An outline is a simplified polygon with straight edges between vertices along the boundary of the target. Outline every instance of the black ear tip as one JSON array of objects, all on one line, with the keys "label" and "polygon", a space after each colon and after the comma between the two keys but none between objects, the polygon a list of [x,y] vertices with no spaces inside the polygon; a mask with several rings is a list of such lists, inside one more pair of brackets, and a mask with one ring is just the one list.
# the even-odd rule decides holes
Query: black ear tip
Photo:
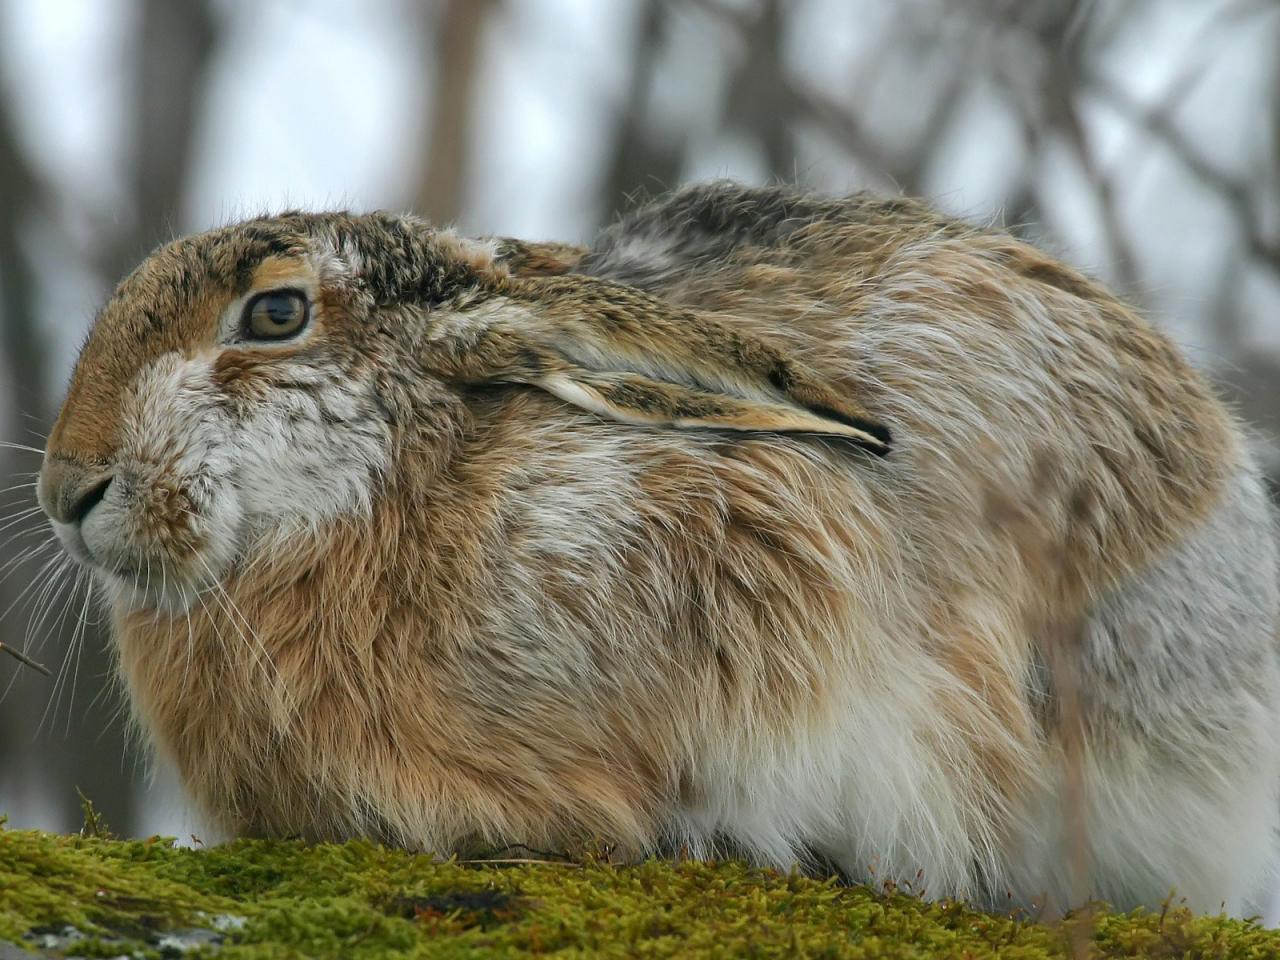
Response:
[{"label": "black ear tip", "polygon": [[847,444],[879,458],[887,458],[892,451],[888,432],[878,427],[874,435],[868,430],[864,431],[869,435],[865,437],[856,437],[841,433],[829,434],[828,438],[840,445]]},{"label": "black ear tip", "polygon": [[892,433],[885,425],[868,421],[857,421],[854,425],[879,441],[881,448],[875,451],[881,455],[887,455],[892,445]]},{"label": "black ear tip", "polygon": [[876,444],[863,444],[864,448],[876,456],[883,458],[888,456],[893,451],[886,431],[884,438],[877,437],[880,442]]},{"label": "black ear tip", "polygon": [[887,456],[892,446],[892,435],[888,427],[876,422],[857,417],[850,416],[825,407],[811,408],[820,415],[854,428],[872,437],[877,443],[864,442],[859,445],[880,456]]}]

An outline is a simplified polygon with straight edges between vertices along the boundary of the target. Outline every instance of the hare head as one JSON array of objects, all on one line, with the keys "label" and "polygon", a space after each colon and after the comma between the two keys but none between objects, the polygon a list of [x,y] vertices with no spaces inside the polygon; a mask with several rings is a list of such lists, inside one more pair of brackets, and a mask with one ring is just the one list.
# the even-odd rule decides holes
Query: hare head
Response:
[{"label": "hare head", "polygon": [[556,276],[567,268],[550,253],[537,260],[515,245],[461,239],[409,217],[294,214],[251,222],[170,244],[126,279],[102,312],[80,357],[61,416],[50,437],[38,495],[67,551],[97,574],[116,604],[180,610],[233,569],[299,531],[339,517],[365,513],[405,443],[433,449],[436,467],[448,462],[450,442],[466,427],[467,396],[504,385],[524,385],[616,422],[681,429],[818,434],[846,438],[879,454],[888,450],[888,431],[799,362],[774,347],[629,288],[592,278]]}]

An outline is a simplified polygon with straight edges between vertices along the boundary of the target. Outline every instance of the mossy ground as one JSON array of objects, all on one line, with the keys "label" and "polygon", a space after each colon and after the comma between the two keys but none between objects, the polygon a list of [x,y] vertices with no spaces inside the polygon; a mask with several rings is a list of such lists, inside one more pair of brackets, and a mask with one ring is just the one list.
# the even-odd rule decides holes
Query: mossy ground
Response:
[{"label": "mossy ground", "polygon": [[70,926],[88,935],[70,950],[77,956],[175,956],[179,951],[160,940],[165,930],[217,929],[221,943],[185,954],[226,958],[565,956],[616,957],[1002,957],[1027,959],[1073,956],[1073,929],[1090,957],[1280,958],[1280,933],[1223,917],[1194,917],[1183,909],[1121,915],[1103,912],[1086,921],[1049,924],[979,913],[957,904],[925,902],[912,896],[750,869],[737,863],[653,862],[623,868],[605,863],[490,865],[439,862],[361,841],[338,845],[243,841],[208,849],[180,849],[167,840],[119,841],[0,828],[0,957],[6,940],[39,954],[40,935]]}]

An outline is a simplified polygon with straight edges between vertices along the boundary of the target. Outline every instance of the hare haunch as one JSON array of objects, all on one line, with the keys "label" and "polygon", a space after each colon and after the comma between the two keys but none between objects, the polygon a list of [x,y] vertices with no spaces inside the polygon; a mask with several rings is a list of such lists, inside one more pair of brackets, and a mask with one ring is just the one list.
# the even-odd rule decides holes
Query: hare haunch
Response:
[{"label": "hare haunch", "polygon": [[137,719],[206,814],[231,833],[336,838],[364,835],[443,855],[476,844],[553,846],[596,835],[634,852],[738,853],[767,864],[832,862],[851,876],[921,878],[929,894],[1066,907],[1074,897],[1071,844],[1082,844],[1089,893],[1123,906],[1158,903],[1174,888],[1198,907],[1240,910],[1272,854],[1278,802],[1277,562],[1268,500],[1237,423],[1168,340],[1098,285],[1009,235],[952,221],[913,201],[859,196],[838,200],[716,183],[685,190],[622,219],[590,247],[457,237],[410,216],[294,213],[250,221],[166,245],[126,278],[96,320],[46,450],[39,497],[67,551],[93,571],[110,605],[121,669]]}]

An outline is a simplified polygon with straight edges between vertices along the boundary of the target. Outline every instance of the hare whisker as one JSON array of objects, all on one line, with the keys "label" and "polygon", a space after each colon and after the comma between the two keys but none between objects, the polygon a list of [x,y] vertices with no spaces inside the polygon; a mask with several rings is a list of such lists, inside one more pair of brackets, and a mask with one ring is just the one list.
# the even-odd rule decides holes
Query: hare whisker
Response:
[{"label": "hare whisker", "polygon": [[11,441],[0,440],[0,449],[5,449],[21,451],[43,456],[45,452],[43,449],[37,448],[32,446]]}]

